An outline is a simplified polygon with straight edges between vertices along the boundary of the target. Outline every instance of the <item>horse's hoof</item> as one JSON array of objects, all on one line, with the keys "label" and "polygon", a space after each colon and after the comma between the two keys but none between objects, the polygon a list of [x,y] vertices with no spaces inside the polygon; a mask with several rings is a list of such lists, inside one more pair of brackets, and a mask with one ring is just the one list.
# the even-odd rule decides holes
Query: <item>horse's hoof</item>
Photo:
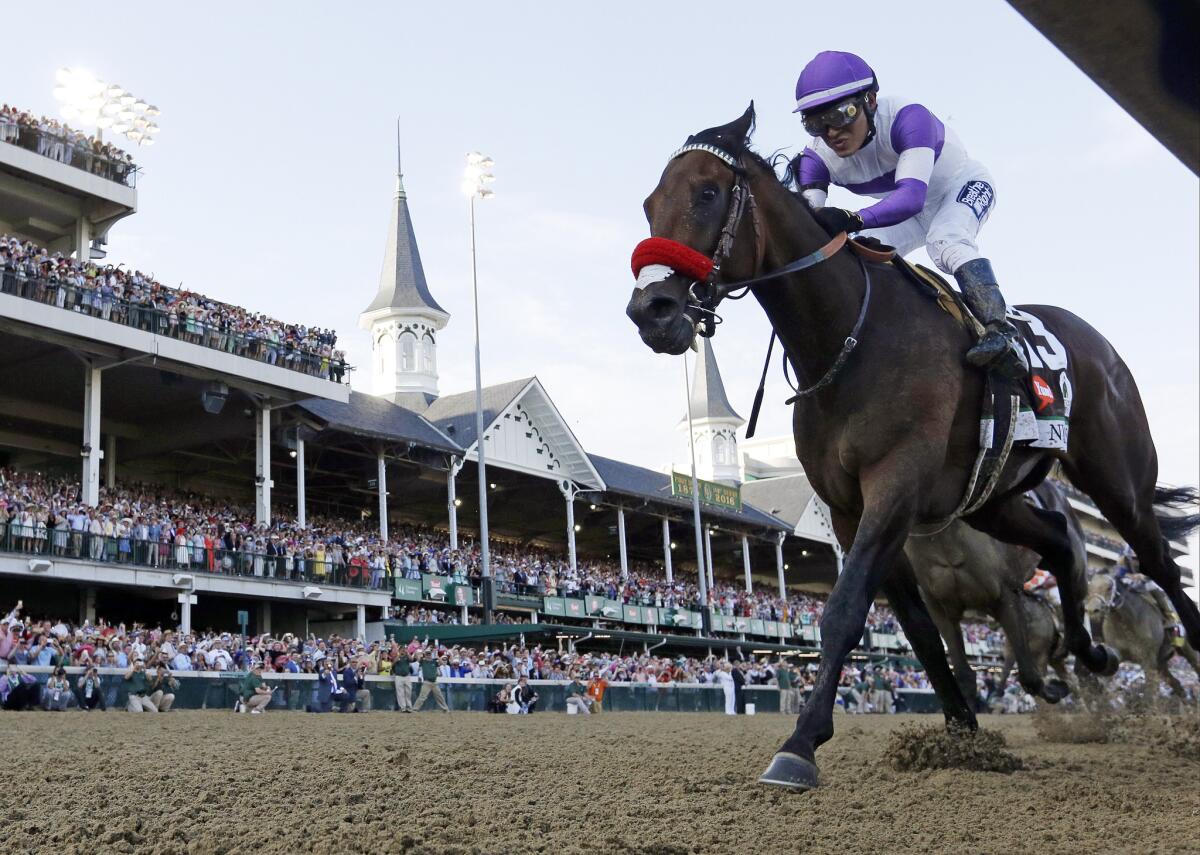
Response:
[{"label": "horse's hoof", "polygon": [[1105,644],[1099,644],[1094,648],[1101,651],[1107,659],[1104,665],[1095,672],[1102,676],[1109,677],[1114,676],[1117,672],[1120,666],[1120,657],[1114,649]]},{"label": "horse's hoof", "polygon": [[773,758],[768,768],[759,779],[759,783],[783,787],[799,792],[810,790],[818,786],[818,770],[816,765],[800,756],[789,752],[778,752]]},{"label": "horse's hoof", "polygon": [[1045,682],[1042,688],[1041,697],[1048,702],[1052,704],[1057,703],[1070,694],[1070,690],[1068,684],[1061,680],[1057,679],[1050,679]]}]

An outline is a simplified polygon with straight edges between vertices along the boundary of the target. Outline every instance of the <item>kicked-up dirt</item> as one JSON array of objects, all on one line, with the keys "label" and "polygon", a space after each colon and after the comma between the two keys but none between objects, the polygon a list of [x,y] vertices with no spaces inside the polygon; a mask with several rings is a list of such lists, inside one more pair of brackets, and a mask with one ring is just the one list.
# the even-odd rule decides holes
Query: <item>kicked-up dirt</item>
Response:
[{"label": "kicked-up dirt", "polygon": [[0,713],[5,748],[0,756],[0,844],[6,852],[291,853],[657,853],[897,853],[1200,852],[1200,764],[1170,739],[1093,743],[1047,742],[1036,735],[1030,717],[983,716],[983,726],[999,733],[1022,767],[1005,773],[955,769],[909,772],[893,769],[896,730],[934,724],[932,716],[838,716],[836,738],[817,752],[824,786],[799,795],[754,783],[792,725],[779,714],[734,718],[703,714],[505,715],[376,712],[358,715],[282,713],[253,716],[216,711],[139,715],[114,712]]}]

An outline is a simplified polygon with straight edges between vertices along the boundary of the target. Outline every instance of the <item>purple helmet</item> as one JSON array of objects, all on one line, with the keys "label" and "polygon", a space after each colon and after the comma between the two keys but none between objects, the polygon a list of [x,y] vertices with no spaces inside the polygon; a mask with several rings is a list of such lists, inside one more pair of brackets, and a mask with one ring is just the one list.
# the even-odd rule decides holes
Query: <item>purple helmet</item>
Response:
[{"label": "purple helmet", "polygon": [[826,51],[820,53],[804,67],[797,81],[795,92],[797,106],[794,112],[805,112],[843,99],[858,92],[878,87],[877,78],[869,65],[855,54],[837,51]]}]

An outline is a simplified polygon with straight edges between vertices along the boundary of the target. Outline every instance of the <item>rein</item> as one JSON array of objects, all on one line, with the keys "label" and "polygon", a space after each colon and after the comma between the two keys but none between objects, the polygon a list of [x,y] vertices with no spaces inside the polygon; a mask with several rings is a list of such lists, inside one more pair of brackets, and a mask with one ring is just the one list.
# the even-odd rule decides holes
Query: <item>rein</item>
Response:
[{"label": "rein", "polygon": [[[655,237],[644,240],[634,249],[633,272],[640,288],[665,279],[677,271],[692,276],[686,307],[701,316],[696,325],[696,333],[710,338],[722,320],[714,309],[724,297],[734,300],[742,299],[752,286],[803,271],[826,261],[850,243],[846,232],[841,232],[820,248],[775,270],[732,283],[718,282],[722,265],[732,252],[739,227],[746,211],[750,212],[755,241],[753,269],[759,270],[765,255],[765,239],[753,194],[746,179],[746,172],[739,159],[716,145],[689,142],[672,154],[669,161],[691,151],[700,151],[715,157],[731,169],[735,178],[728,212],[712,257],[706,258],[691,248],[670,239]],[[865,285],[863,301],[855,323],[830,367],[816,383],[801,390],[789,377],[787,352],[783,354],[784,377],[796,394],[785,401],[785,406],[810,396],[831,384],[858,344],[872,294],[871,278],[863,256],[868,255],[875,261],[888,256],[855,246]],[[752,409],[747,436],[753,435],[769,369],[770,354],[777,335],[773,329],[763,372]],[[708,292],[701,296],[696,291],[702,284]]]}]

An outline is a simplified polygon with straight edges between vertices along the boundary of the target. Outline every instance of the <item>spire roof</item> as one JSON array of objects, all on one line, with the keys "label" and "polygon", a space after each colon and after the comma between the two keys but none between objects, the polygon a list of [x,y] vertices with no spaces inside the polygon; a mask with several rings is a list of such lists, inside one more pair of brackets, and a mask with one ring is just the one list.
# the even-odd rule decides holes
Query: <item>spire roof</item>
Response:
[{"label": "spire roof", "polygon": [[727,397],[710,339],[705,337],[698,337],[700,344],[700,353],[696,359],[691,387],[691,406],[693,419],[726,419],[735,420],[740,424],[745,422],[732,407]]},{"label": "spire roof", "polygon": [[393,208],[387,238],[378,292],[363,314],[367,314],[384,309],[425,309],[449,316],[431,295],[425,276],[408,207],[399,160],[399,140],[397,140],[398,167]]}]

